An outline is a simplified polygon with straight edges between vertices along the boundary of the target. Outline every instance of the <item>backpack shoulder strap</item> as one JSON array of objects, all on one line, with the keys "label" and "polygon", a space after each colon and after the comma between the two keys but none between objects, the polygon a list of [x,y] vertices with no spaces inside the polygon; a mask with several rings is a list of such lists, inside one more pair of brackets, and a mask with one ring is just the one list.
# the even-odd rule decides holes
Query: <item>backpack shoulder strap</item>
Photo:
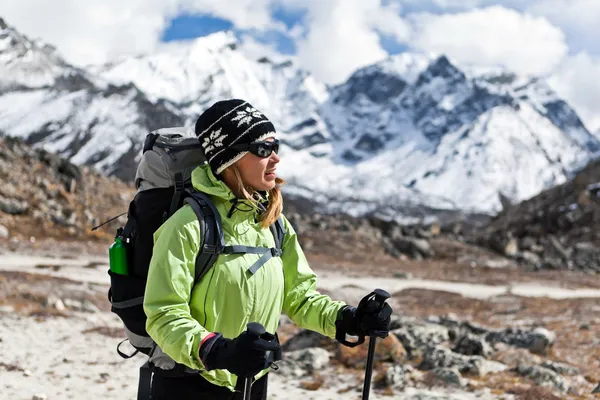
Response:
[{"label": "backpack shoulder strap", "polygon": [[286,232],[282,218],[280,217],[276,222],[269,227],[274,237],[275,244],[275,248],[254,247],[239,245],[227,246],[223,249],[223,253],[228,254],[257,254],[262,256],[246,270],[252,274],[255,274],[258,270],[263,265],[273,257],[281,257],[282,253],[282,245]]},{"label": "backpack shoulder strap", "polygon": [[270,226],[270,229],[274,237],[277,251],[278,250],[282,250],[282,247],[285,236],[287,232],[286,232],[283,219],[281,215],[276,221],[275,223]]},{"label": "backpack shoulder strap", "polygon": [[200,224],[201,246],[197,255],[195,265],[195,283],[197,283],[210,269],[225,247],[220,215],[210,198],[202,192],[191,191],[186,193],[184,202],[190,205],[194,211]]},{"label": "backpack shoulder strap", "polygon": [[177,172],[174,176],[175,183],[175,187],[169,210],[169,216],[173,215],[177,211],[181,204],[181,200],[184,196],[184,189],[185,189],[184,185],[185,183],[183,175],[181,172]]},{"label": "backpack shoulder strap", "polygon": [[275,248],[270,249],[237,245],[229,246],[225,245],[220,215],[209,196],[202,192],[190,191],[186,191],[184,202],[190,205],[194,211],[200,224],[201,246],[196,259],[195,266],[195,283],[197,283],[211,268],[220,254],[260,254],[261,256],[248,270],[252,275],[272,257],[277,257],[281,256],[283,242],[286,232],[284,225],[283,218],[279,217],[277,221],[270,226],[275,242]]}]

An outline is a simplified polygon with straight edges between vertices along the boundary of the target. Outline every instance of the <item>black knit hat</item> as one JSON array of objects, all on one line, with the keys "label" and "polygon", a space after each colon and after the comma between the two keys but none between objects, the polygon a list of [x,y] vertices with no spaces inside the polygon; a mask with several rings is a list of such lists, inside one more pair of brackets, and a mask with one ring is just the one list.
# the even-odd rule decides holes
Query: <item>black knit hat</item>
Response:
[{"label": "black knit hat", "polygon": [[248,151],[235,150],[230,147],[235,144],[247,144],[263,140],[270,137],[275,137],[276,133],[273,124],[259,111],[246,101],[237,99],[218,101],[201,114],[195,125],[195,132],[204,150],[205,155],[214,174],[217,175],[243,157]]}]

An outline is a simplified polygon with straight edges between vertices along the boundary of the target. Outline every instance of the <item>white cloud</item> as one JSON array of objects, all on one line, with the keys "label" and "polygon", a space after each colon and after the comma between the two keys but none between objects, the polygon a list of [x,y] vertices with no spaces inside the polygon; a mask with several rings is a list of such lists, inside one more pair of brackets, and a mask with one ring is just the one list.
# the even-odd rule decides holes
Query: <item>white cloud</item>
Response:
[{"label": "white cloud", "polygon": [[[154,51],[159,44],[160,37],[172,18],[183,13],[207,14],[232,21],[235,27],[248,33],[243,37],[242,50],[256,58],[262,53],[276,60],[277,54],[273,46],[262,44],[253,37],[253,32],[274,30],[285,33],[296,42],[298,63],[326,82],[335,83],[343,81],[356,69],[383,59],[388,55],[381,45],[379,34],[385,34],[420,50],[447,54],[458,61],[487,65],[503,65],[516,72],[538,74],[551,73],[551,85],[573,105],[590,129],[600,129],[600,117],[595,108],[600,102],[600,43],[597,39],[600,16],[600,0],[533,0],[529,2],[518,0],[233,0],[224,1],[204,0],[107,0],[89,3],[73,0],[16,0],[3,2],[0,17],[26,35],[56,45],[69,61],[80,64],[104,62],[119,55]],[[288,30],[281,22],[273,20],[271,13],[275,3],[287,8],[295,8],[307,12],[306,21]],[[415,29],[402,16],[401,4],[408,10],[440,9],[448,11],[464,10],[462,12],[437,15],[415,13],[407,15]],[[505,5],[479,9],[473,7],[493,4]],[[568,43],[571,55],[566,57]]]},{"label": "white cloud", "polygon": [[399,40],[407,39],[409,27],[400,16],[396,5],[383,5],[380,0],[334,0],[326,1],[313,0],[309,1],[287,0],[286,5],[306,8],[308,13],[305,36],[297,39],[297,53],[300,65],[309,70],[318,78],[329,83],[338,83],[343,81],[356,69],[384,59],[388,54],[381,46],[378,32],[394,36]]},{"label": "white cloud", "polygon": [[446,54],[457,61],[487,65],[502,65],[518,73],[527,74],[543,74],[549,72],[560,62],[567,52],[563,33],[542,17],[535,17],[498,6],[453,14],[434,15],[430,14],[420,14],[414,18],[416,26],[414,36],[410,42],[411,46],[423,50]]},{"label": "white cloud", "polygon": [[567,58],[557,69],[549,81],[550,85],[575,109],[582,118],[587,127],[592,131],[600,131],[600,109],[597,104],[600,104],[600,57],[593,57],[586,53],[581,52],[574,56]]},{"label": "white cloud", "polygon": [[25,34],[33,38],[39,38],[58,47],[59,51],[71,62],[84,65],[106,61],[118,55],[153,51],[158,44],[162,33],[172,18],[184,12],[208,14],[230,20],[240,29],[261,29],[280,26],[271,20],[270,5],[271,0],[231,0],[225,1],[201,0],[106,0],[98,2],[86,2],[74,0],[20,0],[4,2],[0,11],[6,22]]},{"label": "white cloud", "polygon": [[530,4],[526,11],[536,15],[542,15],[565,32],[570,49],[574,53],[581,51],[587,51],[593,54],[600,55],[600,40],[598,40],[600,33],[600,1],[594,0],[539,0]]},{"label": "white cloud", "polygon": [[294,56],[285,56],[278,52],[275,44],[266,44],[257,40],[250,35],[243,35],[241,39],[241,44],[240,49],[246,57],[253,60],[257,60],[263,57],[267,57],[274,62],[281,62],[294,59]]},{"label": "white cloud", "polygon": [[479,5],[480,0],[433,0],[434,4],[442,8],[458,8],[469,9]]}]

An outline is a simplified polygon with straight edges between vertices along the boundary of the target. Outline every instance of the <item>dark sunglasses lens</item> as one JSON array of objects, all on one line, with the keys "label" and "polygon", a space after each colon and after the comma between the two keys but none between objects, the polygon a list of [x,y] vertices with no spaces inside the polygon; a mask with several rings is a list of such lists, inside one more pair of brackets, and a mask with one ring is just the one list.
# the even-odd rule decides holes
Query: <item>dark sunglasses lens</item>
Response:
[{"label": "dark sunglasses lens", "polygon": [[260,157],[266,158],[271,156],[272,152],[278,153],[279,147],[279,143],[277,142],[265,142],[261,143],[257,143],[256,145],[254,154]]},{"label": "dark sunglasses lens", "polygon": [[271,147],[261,144],[256,147],[256,153],[255,153],[257,156],[265,158],[270,156],[271,154]]}]

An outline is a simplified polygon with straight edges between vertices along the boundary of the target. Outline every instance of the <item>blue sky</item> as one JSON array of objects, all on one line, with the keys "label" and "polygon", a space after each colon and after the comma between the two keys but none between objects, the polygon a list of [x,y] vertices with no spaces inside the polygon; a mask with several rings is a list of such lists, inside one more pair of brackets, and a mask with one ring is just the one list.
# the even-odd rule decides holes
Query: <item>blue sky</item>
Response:
[{"label": "blue sky", "polygon": [[171,20],[169,24],[162,34],[161,41],[166,42],[191,39],[208,35],[220,31],[233,29],[233,23],[225,19],[216,17],[208,16],[181,15]]},{"label": "blue sky", "polygon": [[[272,46],[280,53],[286,55],[292,55],[296,53],[296,46],[293,38],[277,30],[270,30],[262,31],[237,29],[231,21],[221,18],[208,15],[197,15],[185,14],[173,18],[162,34],[161,39],[162,42],[169,42],[194,39],[195,38],[226,30],[233,30],[240,40],[246,34],[266,45]],[[294,26],[303,24],[303,19],[307,14],[304,12],[288,12],[281,8],[274,10],[272,15],[274,19],[284,24],[288,29],[292,29]],[[392,35],[380,34],[379,40],[382,47],[391,55],[400,53],[407,50],[407,46],[399,43]]]},{"label": "blue sky", "polygon": [[410,51],[449,55],[455,61],[485,66],[500,65],[518,73],[548,76],[555,89],[576,106],[591,126],[600,127],[600,117],[593,104],[600,100],[600,84],[588,84],[600,71],[600,44],[593,38],[600,36],[600,28],[596,28],[600,7],[591,5],[591,0],[371,0],[264,0],[269,23],[262,26],[246,26],[247,22],[234,15],[228,19],[226,13],[217,11],[207,14],[189,13],[180,15],[170,20],[160,39],[164,42],[186,40],[223,30],[232,30],[243,44],[249,40],[264,47],[264,51],[295,57],[300,66],[314,73],[317,78],[332,83],[342,81],[358,68],[399,53]]}]

